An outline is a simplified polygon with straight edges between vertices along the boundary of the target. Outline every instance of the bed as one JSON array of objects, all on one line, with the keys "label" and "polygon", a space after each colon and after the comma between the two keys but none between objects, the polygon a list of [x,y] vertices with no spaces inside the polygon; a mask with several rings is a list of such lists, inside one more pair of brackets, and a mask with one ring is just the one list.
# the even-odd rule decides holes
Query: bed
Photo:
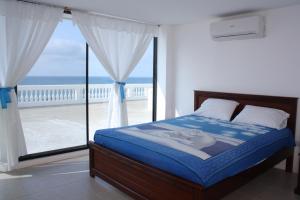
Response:
[{"label": "bed", "polygon": [[[297,104],[297,98],[239,94],[198,91],[194,91],[194,106],[195,110],[208,98],[217,98],[235,100],[240,103],[233,116],[237,115],[246,104],[276,108],[283,110],[290,114],[287,128],[280,131],[258,126],[243,126],[220,120],[215,120],[193,115],[188,115],[169,120],[118,129],[109,129],[100,131],[95,134],[95,143],[90,141],[90,173],[92,177],[97,176],[103,179],[122,190],[136,199],[218,199],[249,181],[281,161],[286,159],[286,171],[291,173],[293,164],[293,149]],[[158,142],[155,134],[145,140],[151,132],[159,134],[159,130],[173,130],[184,129],[185,131],[196,130],[198,125],[204,131],[215,133],[224,133],[213,135],[218,142],[213,144],[218,148],[212,148],[208,145],[199,153],[187,149],[188,153],[180,150],[177,143],[173,148],[168,148]],[[235,137],[224,137],[224,135],[235,132]],[[204,133],[202,137],[209,143],[209,138]]]}]

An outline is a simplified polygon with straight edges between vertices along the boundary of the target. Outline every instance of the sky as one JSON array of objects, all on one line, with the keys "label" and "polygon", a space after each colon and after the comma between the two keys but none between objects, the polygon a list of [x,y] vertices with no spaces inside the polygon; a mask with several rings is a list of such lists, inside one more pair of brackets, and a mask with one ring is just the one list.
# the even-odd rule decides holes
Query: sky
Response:
[{"label": "sky", "polygon": [[[43,52],[27,76],[85,76],[85,47],[86,42],[81,34],[77,26],[75,26],[71,20],[64,19],[60,22]],[[129,77],[152,77],[153,61],[153,43],[151,42],[148,48],[143,57],[138,64],[134,70]],[[109,76],[105,70],[102,65],[98,60],[90,48],[89,53],[89,76]]]}]

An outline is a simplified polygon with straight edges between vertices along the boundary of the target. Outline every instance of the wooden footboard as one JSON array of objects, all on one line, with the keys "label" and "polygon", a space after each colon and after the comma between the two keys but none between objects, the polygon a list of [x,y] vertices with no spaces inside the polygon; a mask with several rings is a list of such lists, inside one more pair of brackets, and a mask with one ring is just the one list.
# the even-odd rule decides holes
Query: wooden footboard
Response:
[{"label": "wooden footboard", "polygon": [[108,182],[136,199],[152,199],[195,200],[202,199],[201,195],[203,190],[202,186],[195,184],[146,165],[133,160],[93,143],[90,143],[90,173],[92,177],[97,176]]},{"label": "wooden footboard", "polygon": [[240,187],[283,160],[291,156],[293,152],[293,149],[283,149],[261,163],[247,170],[232,177],[230,177],[208,188],[202,186],[172,175],[168,173],[152,167],[148,165],[138,162],[92,142],[90,144],[90,173],[91,177],[97,176],[123,191],[136,199],[145,199],[164,200],[168,199],[177,200],[212,200],[219,199],[229,193]]}]

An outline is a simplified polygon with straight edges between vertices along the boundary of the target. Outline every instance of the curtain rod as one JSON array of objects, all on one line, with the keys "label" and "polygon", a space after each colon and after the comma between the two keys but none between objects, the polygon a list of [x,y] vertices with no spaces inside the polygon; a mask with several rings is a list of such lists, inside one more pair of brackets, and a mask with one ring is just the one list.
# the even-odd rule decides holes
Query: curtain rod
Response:
[{"label": "curtain rod", "polygon": [[26,3],[28,3],[40,5],[51,7],[64,9],[64,13],[67,14],[72,14],[72,10],[75,11],[81,12],[89,14],[101,16],[110,18],[122,20],[126,21],[139,23],[142,24],[150,25],[154,26],[158,26],[159,27],[161,25],[145,22],[133,19],[127,18],[111,15],[106,14],[102,13],[95,12],[93,11],[89,11],[80,9],[76,9],[65,6],[60,6],[46,3],[34,1],[20,0],[16,0],[18,1]]}]

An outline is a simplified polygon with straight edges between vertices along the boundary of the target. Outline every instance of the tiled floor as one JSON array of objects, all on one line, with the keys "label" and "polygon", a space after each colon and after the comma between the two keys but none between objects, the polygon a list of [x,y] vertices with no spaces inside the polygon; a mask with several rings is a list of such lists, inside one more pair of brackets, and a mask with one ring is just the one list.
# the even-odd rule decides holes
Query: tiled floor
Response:
[{"label": "tiled floor", "polygon": [[[126,195],[98,178],[93,179],[89,177],[87,156],[77,159],[69,160],[18,170],[9,174],[0,174],[0,200],[85,200],[116,200],[131,199]],[[272,169],[265,174],[257,178],[248,184],[225,198],[227,200],[255,200],[253,199],[262,200],[291,200],[300,199],[300,196],[295,195],[293,192],[296,182],[296,174],[289,174],[277,169]]]}]

